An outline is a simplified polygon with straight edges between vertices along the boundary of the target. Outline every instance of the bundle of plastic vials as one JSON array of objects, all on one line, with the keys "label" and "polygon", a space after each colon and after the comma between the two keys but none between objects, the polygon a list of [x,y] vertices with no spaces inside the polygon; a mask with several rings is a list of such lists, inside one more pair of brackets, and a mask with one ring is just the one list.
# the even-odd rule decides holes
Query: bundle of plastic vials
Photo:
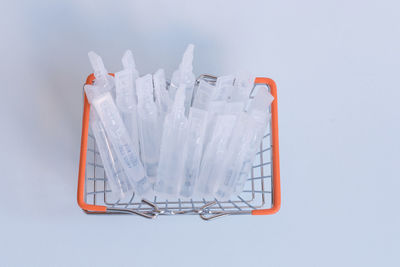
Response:
[{"label": "bundle of plastic vials", "polygon": [[254,77],[245,74],[221,76],[214,83],[204,78],[196,81],[192,66],[194,46],[189,44],[178,68],[173,74],[169,84],[166,79],[164,70],[160,69],[153,74],[139,76],[131,50],[126,51],[122,58],[123,69],[111,76],[107,71],[101,58],[93,52],[89,52],[89,60],[94,70],[95,80],[93,84],[85,86],[85,92],[88,100],[91,105],[90,124],[104,168],[109,189],[114,197],[121,199],[128,197],[149,198],[156,196],[167,198],[216,198],[224,200],[241,193],[250,174],[252,163],[267,127],[269,117],[269,106],[273,100],[266,86],[254,86]]}]

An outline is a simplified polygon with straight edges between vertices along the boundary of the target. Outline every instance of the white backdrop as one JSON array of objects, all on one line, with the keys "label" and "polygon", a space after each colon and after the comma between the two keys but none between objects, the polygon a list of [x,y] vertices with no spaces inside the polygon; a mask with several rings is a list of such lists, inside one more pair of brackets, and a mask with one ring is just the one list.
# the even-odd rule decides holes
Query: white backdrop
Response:
[{"label": "white backdrop", "polygon": [[[398,1],[205,1],[67,1],[7,1],[0,10],[0,81],[2,96],[0,101],[1,121],[1,162],[0,261],[2,266],[254,266],[399,266],[398,252],[400,248],[399,181],[399,116],[400,22]],[[206,223],[193,216],[159,218],[155,221],[129,216],[87,216],[82,213],[76,203],[76,197],[82,105],[82,83],[91,71],[87,56],[88,51],[93,50],[101,55],[110,71],[121,69],[120,58],[127,47],[133,51],[140,73],[145,74],[163,66],[169,75],[176,68],[187,43],[195,43],[195,73],[229,74],[238,70],[245,70],[274,79],[278,86],[282,191],[282,208],[279,214],[272,216],[232,216]]]}]

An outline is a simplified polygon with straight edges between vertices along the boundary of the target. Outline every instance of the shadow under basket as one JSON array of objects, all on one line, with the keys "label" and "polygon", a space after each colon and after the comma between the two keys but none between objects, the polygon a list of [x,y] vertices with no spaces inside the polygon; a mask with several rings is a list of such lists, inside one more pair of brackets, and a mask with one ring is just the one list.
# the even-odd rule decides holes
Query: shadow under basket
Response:
[{"label": "shadow under basket", "polygon": [[[137,199],[134,194],[124,199],[113,199],[107,181],[101,158],[96,146],[95,139],[90,130],[89,121],[90,105],[85,94],[84,102],[78,183],[77,197],[78,203],[86,214],[128,214],[137,215],[151,219],[161,215],[199,215],[202,219],[207,220],[228,215],[266,215],[273,214],[279,211],[281,203],[278,128],[277,99],[277,89],[275,83],[272,79],[257,77],[253,86],[263,85],[267,86],[274,99],[270,107],[271,119],[268,123],[267,131],[262,140],[243,192],[229,200],[207,199],[203,198],[191,199],[162,199],[155,196],[151,199]],[[196,80],[204,79],[210,82],[215,82],[216,76],[202,75]],[[85,84],[92,84],[95,78],[93,74],[89,75]]]}]

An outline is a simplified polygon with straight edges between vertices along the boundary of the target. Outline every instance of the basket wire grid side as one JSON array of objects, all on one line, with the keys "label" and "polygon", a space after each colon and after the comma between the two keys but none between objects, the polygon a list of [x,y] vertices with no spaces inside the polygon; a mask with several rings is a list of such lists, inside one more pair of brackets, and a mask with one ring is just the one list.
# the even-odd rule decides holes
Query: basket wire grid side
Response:
[{"label": "basket wire grid side", "polygon": [[[106,214],[134,214],[149,218],[153,218],[159,215],[197,214],[206,220],[225,215],[240,214],[250,214],[253,210],[263,208],[270,208],[272,205],[272,195],[273,191],[272,182],[273,177],[272,164],[272,153],[271,124],[269,120],[267,129],[255,158],[243,192],[237,196],[229,200],[207,199],[203,198],[199,199],[162,199],[156,196],[151,199],[145,200],[139,199],[133,195],[123,199],[114,199],[111,195],[103,165],[97,148],[95,139],[90,130],[89,130],[87,146],[87,156],[85,176],[85,190],[84,197],[86,203],[94,205],[102,205],[107,207]],[[214,76],[207,75],[209,78]]]}]

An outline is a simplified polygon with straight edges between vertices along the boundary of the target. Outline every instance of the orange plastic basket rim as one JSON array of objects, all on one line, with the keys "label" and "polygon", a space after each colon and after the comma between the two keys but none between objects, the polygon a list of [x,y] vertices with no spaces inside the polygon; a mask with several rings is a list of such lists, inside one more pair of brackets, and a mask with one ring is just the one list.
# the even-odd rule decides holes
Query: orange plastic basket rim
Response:
[{"label": "orange plastic basket rim", "polygon": [[[251,211],[251,215],[268,215],[277,213],[280,209],[281,205],[280,167],[279,160],[279,148],[278,125],[277,89],[276,84],[272,79],[263,77],[257,77],[255,80],[255,84],[264,84],[269,86],[271,95],[275,98],[271,104],[271,122],[272,154],[273,159],[272,164],[273,179],[272,180],[272,204],[271,208],[265,209],[255,209]],[[84,105],[82,121],[81,146],[80,151],[79,171],[78,177],[77,200],[78,204],[84,211],[94,213],[107,213],[107,207],[102,205],[93,205],[85,203],[85,177],[86,167],[87,145],[89,129],[89,122],[90,106],[85,93],[84,98]],[[94,74],[90,74],[87,78],[85,84],[93,84],[95,78]],[[110,75],[115,76],[111,72]]]}]

